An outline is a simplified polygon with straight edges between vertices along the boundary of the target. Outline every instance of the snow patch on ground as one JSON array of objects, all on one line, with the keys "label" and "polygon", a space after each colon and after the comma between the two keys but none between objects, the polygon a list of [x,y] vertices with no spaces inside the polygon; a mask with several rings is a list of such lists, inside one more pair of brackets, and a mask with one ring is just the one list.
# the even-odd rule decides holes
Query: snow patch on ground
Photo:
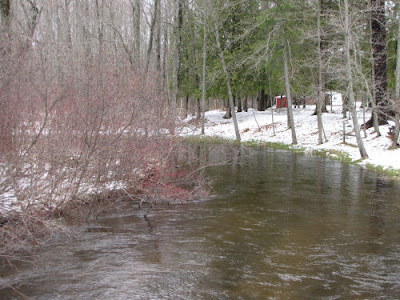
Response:
[{"label": "snow patch on ground", "polygon": [[[313,114],[315,110],[315,105],[309,105],[305,108],[293,108],[298,147],[304,148],[308,152],[315,150],[334,151],[346,152],[353,161],[361,159],[353,129],[353,122],[347,118],[343,118],[341,100],[333,102],[333,107],[327,106],[329,112],[322,115],[325,133],[327,140],[324,144],[318,146],[318,133],[317,116]],[[270,142],[290,145],[292,141],[291,131],[287,125],[287,108],[274,109],[270,108],[262,112],[251,109],[247,112],[237,113],[237,117],[242,141]],[[385,168],[400,169],[400,149],[390,150],[392,142],[388,136],[390,125],[380,126],[381,137],[378,137],[373,128],[367,129],[365,138],[362,130],[363,142],[369,157],[360,163],[364,165],[369,164]],[[208,136],[229,139],[235,139],[235,133],[232,119],[222,119],[226,111],[214,110],[206,112],[205,134]],[[188,125],[181,135],[187,136],[199,135],[201,130],[190,122],[194,117],[189,117],[183,121]],[[363,112],[359,108],[358,113],[359,124],[363,124]],[[346,144],[343,143],[343,122],[345,126],[345,136]],[[371,112],[367,110],[365,115],[366,121],[370,118]],[[275,124],[275,136],[273,132],[272,117]]]}]

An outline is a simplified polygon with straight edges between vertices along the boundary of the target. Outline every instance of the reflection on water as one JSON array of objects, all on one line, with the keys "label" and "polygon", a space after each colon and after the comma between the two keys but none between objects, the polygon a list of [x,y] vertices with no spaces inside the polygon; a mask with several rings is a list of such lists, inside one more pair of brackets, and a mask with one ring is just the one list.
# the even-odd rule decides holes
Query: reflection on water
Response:
[{"label": "reflection on water", "polygon": [[[326,160],[282,151],[220,146],[199,147],[197,156],[213,165],[206,170],[213,183],[215,197],[184,205],[157,207],[146,221],[129,203],[119,207],[120,217],[109,216],[94,222],[74,239],[49,245],[40,253],[35,266],[20,266],[17,271],[1,270],[0,299],[18,299],[18,295],[9,286],[34,299],[342,299],[394,299],[400,294],[400,218],[399,199],[400,185],[354,166],[349,166]],[[230,162],[223,165],[216,165],[220,162]]]}]

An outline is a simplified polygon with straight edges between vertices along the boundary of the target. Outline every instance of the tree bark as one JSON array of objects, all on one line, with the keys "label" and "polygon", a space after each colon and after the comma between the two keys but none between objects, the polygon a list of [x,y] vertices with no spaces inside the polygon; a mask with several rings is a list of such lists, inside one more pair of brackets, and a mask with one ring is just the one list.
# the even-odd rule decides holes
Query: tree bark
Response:
[{"label": "tree bark", "polygon": [[237,105],[237,112],[242,112],[242,101],[240,97],[238,97],[237,99],[236,97]]},{"label": "tree bark", "polygon": [[265,109],[265,91],[263,88],[259,93],[257,100],[258,98],[258,110],[260,111],[264,111]]},{"label": "tree bark", "polygon": [[273,132],[273,136],[277,135],[276,134],[275,131],[274,114],[274,105],[275,99],[272,93],[271,75],[270,71],[268,75],[269,87],[269,92],[271,99],[271,117]]},{"label": "tree bark", "polygon": [[185,99],[185,103],[184,118],[186,118],[188,116],[189,112],[189,95],[187,95]]},{"label": "tree bark", "polygon": [[294,123],[292,105],[292,101],[290,87],[289,72],[288,67],[288,63],[287,50],[286,41],[283,35],[282,34],[283,53],[284,71],[285,83],[287,102],[288,118],[288,122],[291,129],[292,137],[292,144],[295,145],[297,144],[297,140],[295,128]]},{"label": "tree bark", "polygon": [[3,30],[3,27],[5,31],[8,31],[9,23],[9,18],[11,10],[11,5],[10,0],[0,0],[0,7],[1,25]]},{"label": "tree bark", "polygon": [[140,0],[131,0],[132,13],[133,17],[133,25],[134,47],[134,62],[136,65],[136,70],[140,69],[139,68],[140,63],[141,41],[141,36],[140,32],[141,28],[141,4]]},{"label": "tree bark", "polygon": [[170,107],[171,107],[171,116],[174,118],[176,114],[177,102],[178,95],[179,89],[179,84],[180,60],[181,36],[181,31],[183,19],[182,10],[183,9],[181,0],[175,0],[174,17],[173,43],[173,53],[172,78],[172,91]]},{"label": "tree bark", "polygon": [[[316,0],[317,6],[317,22],[318,22],[317,26],[318,34],[317,32],[318,38],[317,36],[318,42],[318,74],[318,81],[319,81],[318,86],[321,86],[321,91],[318,89],[318,93],[322,92],[323,93],[326,89],[326,75],[323,69],[322,64],[322,59],[323,51],[329,47],[329,43],[333,42],[326,37],[322,35],[321,20],[325,14],[327,15],[332,5],[331,0]],[[328,111],[326,107],[326,102],[322,100],[317,104],[313,115],[318,115],[317,106],[320,105],[319,109],[321,113],[327,113]],[[317,103],[320,99],[319,97],[323,97],[322,94],[318,95]]]},{"label": "tree bark", "polygon": [[219,30],[216,22],[214,14],[213,16],[213,21],[215,28],[215,33],[218,52],[225,76],[228,92],[229,103],[230,109],[231,114],[232,114],[236,138],[239,142],[241,139],[238,124],[236,116],[235,108],[234,104],[232,91],[231,87],[229,74],[228,70],[226,66],[224,57],[220,42]]},{"label": "tree bark", "polygon": [[225,101],[224,100],[225,111],[225,115],[223,117],[224,119],[228,119],[232,118],[231,107],[229,103],[229,99]]},{"label": "tree bark", "polygon": [[397,7],[397,46],[396,67],[395,76],[396,80],[395,87],[395,96],[394,103],[395,119],[394,117],[395,123],[395,129],[393,142],[393,146],[397,147],[398,145],[399,134],[400,128],[400,73],[400,19],[399,21],[400,14],[400,5],[398,2]]},{"label": "tree bark", "polygon": [[357,116],[355,104],[355,99],[353,85],[352,62],[350,53],[351,47],[351,34],[349,22],[349,9],[348,0],[344,0],[344,19],[345,41],[345,45],[346,67],[346,73],[347,81],[349,85],[349,108],[352,116],[355,133],[360,154],[363,159],[368,158],[368,156],[363,143],[360,132],[360,125],[359,127]]},{"label": "tree bark", "polygon": [[64,0],[64,8],[65,12],[64,14],[65,22],[64,26],[66,27],[66,36],[67,46],[71,51],[72,47],[72,38],[71,29],[70,12],[70,8],[69,6],[71,2],[71,0]]},{"label": "tree bark", "polygon": [[197,119],[199,119],[200,120],[202,116],[202,111],[201,107],[202,107],[201,103],[201,99],[199,97],[196,99],[197,109]]},{"label": "tree bark", "polygon": [[207,13],[208,5],[207,0],[203,0],[204,5],[203,18],[203,55],[202,76],[202,121],[201,134],[204,135],[205,133],[205,109],[206,89],[206,71],[207,49],[207,33],[206,29]]},{"label": "tree bark", "polygon": [[161,4],[160,2],[157,6],[157,10],[156,15],[157,16],[156,25],[155,44],[156,44],[155,48],[156,56],[156,69],[159,73],[161,70]]},{"label": "tree bark", "polygon": [[371,10],[371,43],[373,63],[373,75],[374,87],[375,102],[377,110],[376,114],[373,113],[370,120],[365,125],[367,129],[374,125],[374,118],[378,117],[378,124],[381,125],[387,124],[388,117],[394,113],[391,111],[387,95],[387,85],[386,62],[387,58],[386,37],[385,1],[386,0],[370,0]]},{"label": "tree bark", "polygon": [[158,8],[160,0],[154,0],[154,9],[153,16],[150,28],[149,44],[148,45],[146,60],[145,75],[146,73],[147,75],[150,62],[150,58],[153,46],[154,34],[154,32],[156,28],[156,24],[158,16],[157,15],[159,9]]},{"label": "tree bark", "polygon": [[164,42],[163,45],[163,50],[162,69],[162,85],[165,90],[168,91],[168,72],[166,64],[168,55],[169,53],[169,44],[168,40],[169,32],[169,28],[168,26],[164,26],[163,37]]},{"label": "tree bark", "polygon": [[[318,144],[323,144],[323,133],[322,110],[322,103],[325,103],[324,95],[323,90],[323,86],[322,63],[321,40],[321,4],[320,0],[317,0],[318,4],[317,21],[317,32],[318,44],[317,48],[318,54],[318,88],[316,108],[318,128]],[[326,104],[325,108],[326,110]]]},{"label": "tree bark", "polygon": [[104,1],[102,0],[100,5],[98,0],[95,1],[96,7],[97,29],[98,37],[98,43],[99,51],[98,49],[99,55],[98,62],[100,66],[102,65],[104,48],[103,46],[104,26],[103,19],[104,21],[103,11],[104,13]]},{"label": "tree bark", "polygon": [[29,3],[31,15],[26,17],[30,19],[27,30],[28,30],[27,37],[25,44],[25,50],[30,49],[32,46],[32,39],[35,33],[37,25],[38,24],[41,11],[37,5],[36,0],[25,0]]},{"label": "tree bark", "polygon": [[246,96],[244,100],[243,106],[243,110],[246,112],[248,112],[248,97]]}]

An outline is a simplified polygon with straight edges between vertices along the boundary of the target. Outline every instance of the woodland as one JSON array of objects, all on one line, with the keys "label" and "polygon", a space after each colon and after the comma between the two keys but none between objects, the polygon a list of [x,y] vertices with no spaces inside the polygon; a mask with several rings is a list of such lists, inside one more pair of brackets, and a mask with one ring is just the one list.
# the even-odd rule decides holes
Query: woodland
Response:
[{"label": "woodland", "polygon": [[[400,3],[396,1],[372,0],[73,0],[0,0],[1,23],[0,38],[0,255],[8,256],[39,244],[58,227],[53,217],[72,215],[83,205],[92,208],[91,199],[108,199],[113,191],[147,205],[145,216],[154,203],[162,200],[180,202],[205,193],[200,163],[185,165],[180,162],[181,157],[196,157],[178,137],[182,125],[180,120],[193,113],[202,121],[206,110],[220,108],[226,109],[225,118],[233,118],[236,138],[241,139],[235,115],[253,104],[256,109],[262,111],[272,106],[276,95],[286,95],[288,103],[288,124],[292,132],[292,144],[297,143],[291,104],[311,102],[316,104],[319,143],[323,143],[323,127],[322,114],[326,112],[326,95],[329,90],[344,94],[345,104],[342,109],[351,113],[361,158],[367,156],[360,133],[362,127],[373,127],[379,136],[379,125],[395,122],[394,141],[398,141],[400,96]],[[365,124],[357,124],[355,102],[361,99],[371,110],[371,116]]]}]

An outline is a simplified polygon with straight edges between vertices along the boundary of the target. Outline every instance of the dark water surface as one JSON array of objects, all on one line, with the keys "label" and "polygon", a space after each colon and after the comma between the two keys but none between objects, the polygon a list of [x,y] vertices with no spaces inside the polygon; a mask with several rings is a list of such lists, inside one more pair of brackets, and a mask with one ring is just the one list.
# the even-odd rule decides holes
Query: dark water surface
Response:
[{"label": "dark water surface", "polygon": [[400,184],[353,166],[344,165],[332,161],[280,151],[208,145],[207,149],[199,149],[200,156],[211,164],[228,160],[228,164],[211,166],[206,172],[213,181],[213,198],[183,205],[159,206],[154,209],[147,221],[129,204],[120,205],[118,214],[100,218],[81,230],[77,237],[48,245],[40,253],[34,266],[19,266],[18,270],[0,269],[0,299],[20,299],[10,286],[33,299],[400,299]]}]

